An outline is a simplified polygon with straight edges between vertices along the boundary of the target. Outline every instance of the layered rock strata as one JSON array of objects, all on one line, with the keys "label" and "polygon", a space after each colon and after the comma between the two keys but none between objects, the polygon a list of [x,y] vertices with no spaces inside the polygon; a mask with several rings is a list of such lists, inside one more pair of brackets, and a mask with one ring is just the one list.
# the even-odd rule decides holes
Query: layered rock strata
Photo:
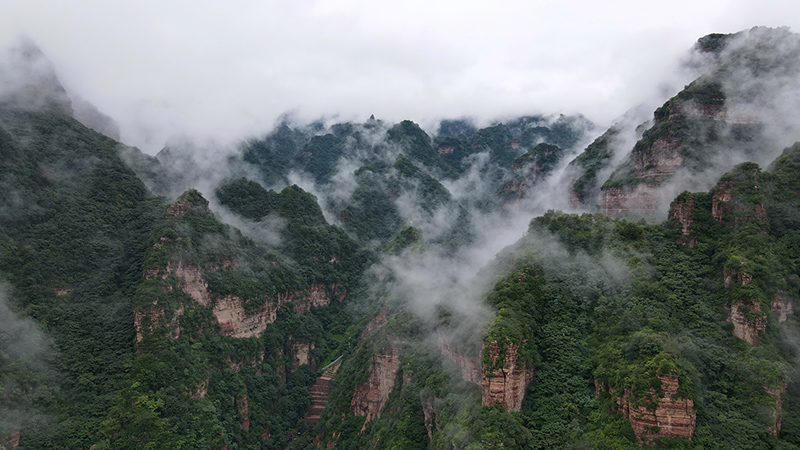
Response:
[{"label": "layered rock strata", "polygon": [[369,368],[367,380],[356,387],[351,404],[351,408],[356,416],[366,416],[365,424],[380,417],[381,411],[394,387],[396,375],[400,367],[401,347],[395,343],[391,343],[383,352],[374,354]]},{"label": "layered rock strata", "polygon": [[762,310],[760,302],[747,302],[740,300],[735,300],[730,307],[730,314],[727,322],[733,323],[733,335],[742,340],[752,345],[759,343],[759,335],[765,331],[767,322],[765,314]]},{"label": "layered rock strata", "polygon": [[482,376],[480,361],[479,356],[466,356],[459,352],[459,349],[455,346],[450,338],[444,333],[440,331],[437,335],[437,342],[440,352],[455,363],[459,368],[464,380],[473,384],[480,385]]},{"label": "layered rock strata", "polygon": [[679,226],[681,230],[681,238],[678,239],[679,242],[691,248],[692,248],[697,244],[697,240],[690,237],[692,230],[693,218],[692,218],[695,208],[695,203],[694,198],[682,199],[678,198],[672,205],[669,212],[668,220],[669,220]]},{"label": "layered rock strata", "polygon": [[[635,402],[628,387],[616,400],[620,412],[629,422],[639,442],[646,445],[654,445],[656,439],[663,438],[680,437],[691,440],[696,426],[696,416],[693,400],[678,396],[679,384],[678,377],[673,375],[658,376],[663,394],[659,395],[655,389],[650,389],[648,398],[638,398]],[[596,381],[596,394],[606,390],[613,395],[616,393]]]},{"label": "layered rock strata", "polygon": [[502,346],[495,342],[485,343],[484,354],[488,356],[488,362],[484,364],[484,368],[481,380],[482,400],[482,405],[489,406],[501,404],[506,411],[520,411],[524,395],[534,375],[533,369],[518,361],[519,344],[507,344]]}]

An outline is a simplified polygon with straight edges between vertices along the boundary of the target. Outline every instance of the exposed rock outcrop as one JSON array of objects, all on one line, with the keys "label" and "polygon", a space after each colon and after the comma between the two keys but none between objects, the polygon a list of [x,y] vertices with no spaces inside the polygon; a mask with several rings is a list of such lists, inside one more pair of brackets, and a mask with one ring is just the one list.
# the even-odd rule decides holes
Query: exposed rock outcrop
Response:
[{"label": "exposed rock outcrop", "polygon": [[[767,318],[760,301],[756,300],[745,300],[739,299],[733,301],[730,306],[727,321],[733,324],[733,335],[753,345],[757,343],[759,339],[759,335],[766,330]],[[724,287],[728,288],[732,286],[736,283],[744,287],[750,284],[753,280],[753,276],[745,270],[746,268],[745,262],[741,262],[739,269],[727,269],[724,273]]]},{"label": "exposed rock outcrop", "polygon": [[[712,215],[715,220],[728,226],[740,226],[754,221],[764,223],[767,219],[767,213],[763,198],[760,169],[754,163],[743,163],[724,176],[723,178],[712,191]],[[762,232],[766,232],[766,228],[762,228]]]},{"label": "exposed rock outcrop", "polygon": [[176,218],[187,215],[191,211],[194,209],[198,209],[202,212],[209,212],[208,202],[203,199],[197,191],[186,191],[192,194],[196,194],[196,196],[203,200],[199,202],[194,202],[188,197],[183,197],[187,194],[182,195],[178,200],[167,208],[166,213],[166,217],[171,218]]},{"label": "exposed rock outcrop", "polygon": [[369,323],[365,329],[362,333],[360,339],[361,342],[364,342],[365,338],[373,331],[385,323],[388,317],[388,312],[385,310],[381,310]]},{"label": "exposed rock outcrop", "polygon": [[678,239],[679,242],[692,248],[697,244],[697,240],[690,237],[693,228],[691,228],[693,221],[692,215],[695,209],[695,202],[693,197],[689,196],[686,198],[678,197],[671,206],[668,219],[677,225],[681,227],[681,238]]},{"label": "exposed rock outcrop", "polygon": [[4,437],[0,441],[0,450],[4,450],[12,448],[18,448],[21,436],[20,430],[15,432],[11,433]]},{"label": "exposed rock outcrop", "polygon": [[765,387],[765,390],[772,399],[774,403],[771,409],[772,413],[772,422],[769,428],[771,434],[777,437],[780,433],[782,424],[781,420],[783,401],[785,397],[787,389],[787,385],[785,383],[777,387],[770,388]]},{"label": "exposed rock outcrop", "polygon": [[782,292],[778,292],[775,297],[771,304],[771,311],[776,314],[779,322],[785,322],[789,316],[793,314],[794,303]]},{"label": "exposed rock outcrop", "polygon": [[266,328],[268,324],[274,322],[277,316],[277,305],[266,304],[264,310],[255,314],[247,315],[245,311],[242,299],[236,296],[229,295],[225,297],[216,300],[213,307],[213,314],[220,326],[222,335],[240,338],[247,338],[261,335]]},{"label": "exposed rock outcrop", "polygon": [[72,295],[74,291],[74,288],[61,288],[55,287],[57,288],[52,288],[55,293],[57,297],[67,296],[68,295]]},{"label": "exposed rock outcrop", "polygon": [[[601,189],[603,193],[601,207],[602,211],[615,215],[622,214],[647,214],[653,212],[660,202],[658,191],[680,170],[686,170],[686,174],[692,177],[696,169],[707,164],[708,155],[718,151],[717,147],[725,147],[723,130],[728,126],[726,122],[725,96],[719,83],[708,79],[700,79],[690,85],[655,111],[653,117],[653,125],[643,133],[633,148],[627,161],[618,167]],[[691,136],[710,136],[700,143]]]},{"label": "exposed rock outcrop", "polygon": [[243,300],[237,296],[229,295],[223,298],[215,300],[213,308],[213,313],[221,327],[223,335],[243,338],[261,335],[269,324],[275,321],[279,307],[286,303],[293,302],[295,311],[302,314],[312,308],[329,306],[333,298],[342,301],[345,295],[344,291],[336,294],[336,284],[328,292],[323,284],[312,284],[308,289],[290,292],[279,293],[275,300],[266,299],[262,311],[248,315],[245,310]]},{"label": "exposed rock outcrop", "polygon": [[208,283],[204,278],[202,268],[182,261],[170,261],[167,266],[166,272],[162,277],[165,278],[171,274],[177,277],[179,286],[181,290],[202,306],[208,306],[212,300],[208,290]]},{"label": "exposed rock outcrop", "polygon": [[720,183],[715,190],[712,196],[712,215],[717,222],[723,222],[723,217],[726,213],[726,204],[732,200],[731,182],[724,183]]},{"label": "exposed rock outcrop", "polygon": [[314,343],[295,342],[292,346],[292,351],[294,358],[292,365],[292,371],[297,370],[301,365],[308,364],[312,363],[311,356],[311,352],[315,347]]},{"label": "exposed rock outcrop", "polygon": [[179,323],[179,317],[183,315],[185,311],[184,305],[180,304],[172,313],[172,318],[168,321],[164,321],[165,311],[163,306],[158,305],[157,299],[146,307],[134,309],[133,313],[134,325],[137,343],[143,341],[145,333],[152,333],[157,327],[164,327],[167,331],[167,336],[172,339],[176,339],[180,336],[181,330]]},{"label": "exposed rock outcrop", "polygon": [[433,398],[422,402],[423,411],[424,417],[424,421],[429,441],[432,441],[433,437],[433,432],[434,428],[438,431],[440,431],[439,426],[436,420],[436,412],[434,402],[437,399]]},{"label": "exposed rock outcrop", "polygon": [[479,356],[466,356],[461,354],[450,338],[444,333],[439,330],[437,340],[438,347],[442,354],[452,360],[458,366],[465,381],[478,385],[481,385],[481,368]]},{"label": "exposed rock outcrop", "polygon": [[451,145],[440,145],[437,149],[438,154],[441,155],[448,155],[453,153],[456,149],[456,147]]},{"label": "exposed rock outcrop", "polygon": [[356,416],[366,416],[365,424],[380,417],[381,411],[387,400],[390,393],[394,387],[396,375],[400,367],[401,346],[397,343],[391,343],[383,352],[374,354],[369,369],[367,380],[356,387],[351,404],[352,410]]},{"label": "exposed rock outcrop", "polygon": [[[221,335],[243,338],[260,336],[269,324],[274,322],[280,306],[293,301],[296,312],[303,313],[312,308],[327,306],[335,299],[342,301],[347,292],[338,290],[336,283],[328,287],[317,283],[304,290],[281,292],[273,299],[264,299],[262,308],[258,312],[247,314],[244,307],[244,300],[234,295],[227,295],[223,297],[214,296],[204,275],[204,268],[182,261],[169,261],[165,270],[152,269],[145,274],[146,279],[166,279],[170,276],[177,277],[177,287],[195,301],[198,306],[212,308],[213,315],[221,327]],[[185,305],[181,304],[174,312],[169,323],[163,323],[164,310],[155,300],[152,305],[145,308],[137,308],[134,312],[134,323],[137,335],[137,343],[143,340],[143,325],[147,324],[150,331],[157,326],[166,326],[171,329],[170,337],[179,338],[181,330],[177,319],[185,312]],[[219,265],[215,264],[208,269],[228,269],[236,266],[236,261],[226,261]],[[179,210],[192,207],[190,203],[185,202]]]},{"label": "exposed rock outcrop", "polygon": [[[691,440],[696,426],[696,416],[693,400],[678,396],[679,384],[678,377],[673,375],[658,376],[662,393],[658,393],[655,389],[650,389],[648,398],[640,398],[633,401],[630,388],[626,389],[622,396],[615,397],[620,412],[630,423],[639,442],[646,445],[654,445],[653,440],[658,438],[681,437]],[[614,389],[608,389],[597,381],[595,383],[597,396],[604,391],[615,394]]]},{"label": "exposed rock outcrop", "polygon": [[506,411],[520,411],[524,395],[534,375],[533,369],[519,363],[519,344],[507,344],[502,346],[495,342],[484,343],[484,354],[488,356],[488,362],[484,364],[481,381],[482,397],[482,405],[489,406],[496,404],[502,404]]},{"label": "exposed rock outcrop", "polygon": [[652,212],[661,199],[661,193],[657,187],[643,184],[626,185],[603,188],[602,193],[601,211],[604,215],[611,216],[636,215],[648,214]]},{"label": "exposed rock outcrop", "polygon": [[188,394],[192,399],[203,399],[207,395],[209,379],[205,379],[197,384],[194,390]]},{"label": "exposed rock outcrop", "polygon": [[760,302],[747,302],[740,300],[736,300],[731,304],[728,322],[732,323],[734,328],[733,335],[747,342],[752,345],[758,343],[760,334],[766,330],[766,317],[762,309]]}]

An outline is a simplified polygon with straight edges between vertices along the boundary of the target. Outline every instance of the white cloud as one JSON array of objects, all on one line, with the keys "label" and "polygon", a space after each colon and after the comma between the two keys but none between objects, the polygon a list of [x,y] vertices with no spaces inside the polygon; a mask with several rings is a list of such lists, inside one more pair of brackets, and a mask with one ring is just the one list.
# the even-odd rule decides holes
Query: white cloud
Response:
[{"label": "white cloud", "polygon": [[337,114],[362,119],[372,114],[390,120],[410,119],[423,122],[439,117],[471,115],[481,119],[507,114],[581,112],[597,122],[607,122],[658,91],[659,82],[674,70],[681,56],[698,37],[713,32],[732,32],[755,25],[800,27],[800,5],[783,1],[751,2],[742,0],[680,1],[650,7],[619,0],[610,2],[569,1],[431,2],[416,0],[389,3],[362,0],[236,1],[111,2],[98,0],[74,0],[70,2],[1,0],[0,40],[22,32],[34,39],[54,62],[66,85],[120,122],[123,140],[155,153],[168,137],[181,134],[227,140],[268,129],[279,115],[291,109],[306,117]]}]

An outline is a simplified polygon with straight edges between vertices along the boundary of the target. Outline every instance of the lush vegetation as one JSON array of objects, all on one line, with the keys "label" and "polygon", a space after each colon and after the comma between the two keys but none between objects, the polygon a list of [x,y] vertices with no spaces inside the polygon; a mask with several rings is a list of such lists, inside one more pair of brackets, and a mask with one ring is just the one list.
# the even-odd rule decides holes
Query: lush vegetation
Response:
[{"label": "lush vegetation", "polygon": [[[247,142],[229,162],[236,175],[209,192],[223,209],[220,217],[201,193],[191,188],[172,202],[152,195],[174,190],[169,165],[182,155],[168,148],[155,160],[97,134],[56,109],[23,110],[0,107],[0,425],[0,447],[19,436],[22,449],[453,449],[639,448],[642,443],[624,412],[631,409],[656,410],[674,381],[674,396],[697,418],[691,440],[675,437],[655,439],[660,448],[800,449],[800,380],[798,376],[797,315],[791,307],[800,297],[800,143],[789,148],[766,170],[753,163],[738,164],[708,192],[682,192],[672,205],[683,212],[660,224],[552,211],[531,220],[528,233],[475,276],[475,291],[416,292],[423,314],[408,306],[398,263],[435,256],[440,262],[472,242],[470,214],[498,211],[503,198],[496,191],[510,180],[534,183],[528,172],[548,173],[581,138],[587,123],[580,117],[525,117],[479,129],[464,121],[444,121],[435,140],[410,120],[389,126],[372,118],[363,124],[293,126],[284,122],[267,136]],[[640,157],[666,141],[678,148],[687,168],[701,170],[719,145],[755,146],[764,128],[747,124],[722,125],[715,117],[727,100],[719,78],[732,68],[722,65],[719,72],[691,84],[654,114],[655,121],[633,150]],[[595,141],[572,165],[584,173],[572,186],[580,202],[595,196],[618,132],[613,128]],[[517,411],[506,411],[501,403],[484,407],[490,377],[522,381],[521,370],[533,375]],[[317,191],[351,181],[349,195],[321,206],[313,195],[287,181],[295,170],[311,175]],[[319,421],[307,421],[313,386],[330,362],[340,362]],[[448,190],[465,173],[488,181],[488,193],[468,201]],[[758,74],[774,69],[772,60],[748,49],[733,54]],[[718,56],[731,38],[713,35],[700,40],[699,47]],[[632,163],[619,170],[611,183],[638,182],[651,167],[634,174]],[[439,272],[413,275],[457,277],[444,266]],[[323,213],[331,210],[343,227],[330,224]],[[435,303],[439,295],[451,296],[447,307]],[[220,220],[231,215],[241,230]]]}]

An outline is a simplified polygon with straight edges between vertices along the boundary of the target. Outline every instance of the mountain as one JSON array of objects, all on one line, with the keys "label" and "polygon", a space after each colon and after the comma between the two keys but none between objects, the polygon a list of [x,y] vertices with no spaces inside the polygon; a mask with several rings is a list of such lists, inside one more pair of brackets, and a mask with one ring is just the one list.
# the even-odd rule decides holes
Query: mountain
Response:
[{"label": "mountain", "polygon": [[[750,161],[767,164],[777,156],[783,148],[800,139],[800,133],[790,113],[797,107],[794,94],[800,86],[793,72],[800,65],[798,36],[785,29],[756,28],[730,35],[713,34],[699,39],[694,50],[700,61],[700,76],[654,112],[652,120],[636,127],[637,140],[632,149],[615,149],[624,130],[614,125],[570,164],[579,175],[573,183],[573,203],[596,207],[606,215],[665,213],[670,199],[685,189],[701,190],[710,189],[716,179],[739,162]],[[617,152],[630,152],[617,162],[612,160]],[[599,171],[611,172],[605,180],[596,178]]]},{"label": "mountain", "polygon": [[[443,120],[432,134],[410,121],[301,125],[285,120],[270,133],[245,141],[233,152],[215,153],[188,140],[171,142],[154,158],[117,142],[79,113],[44,56],[29,43],[11,53],[5,74],[29,73],[0,98],[0,448],[186,449],[537,448],[800,448],[800,392],[797,303],[800,296],[800,145],[788,110],[795,81],[798,37],[784,29],[755,28],[741,33],[702,37],[693,50],[700,76],[654,112],[652,121],[629,125],[642,115],[636,109],[594,140],[594,126],[581,116],[525,116],[478,128],[469,119]],[[570,202],[585,209],[578,215],[540,207]]]}]

